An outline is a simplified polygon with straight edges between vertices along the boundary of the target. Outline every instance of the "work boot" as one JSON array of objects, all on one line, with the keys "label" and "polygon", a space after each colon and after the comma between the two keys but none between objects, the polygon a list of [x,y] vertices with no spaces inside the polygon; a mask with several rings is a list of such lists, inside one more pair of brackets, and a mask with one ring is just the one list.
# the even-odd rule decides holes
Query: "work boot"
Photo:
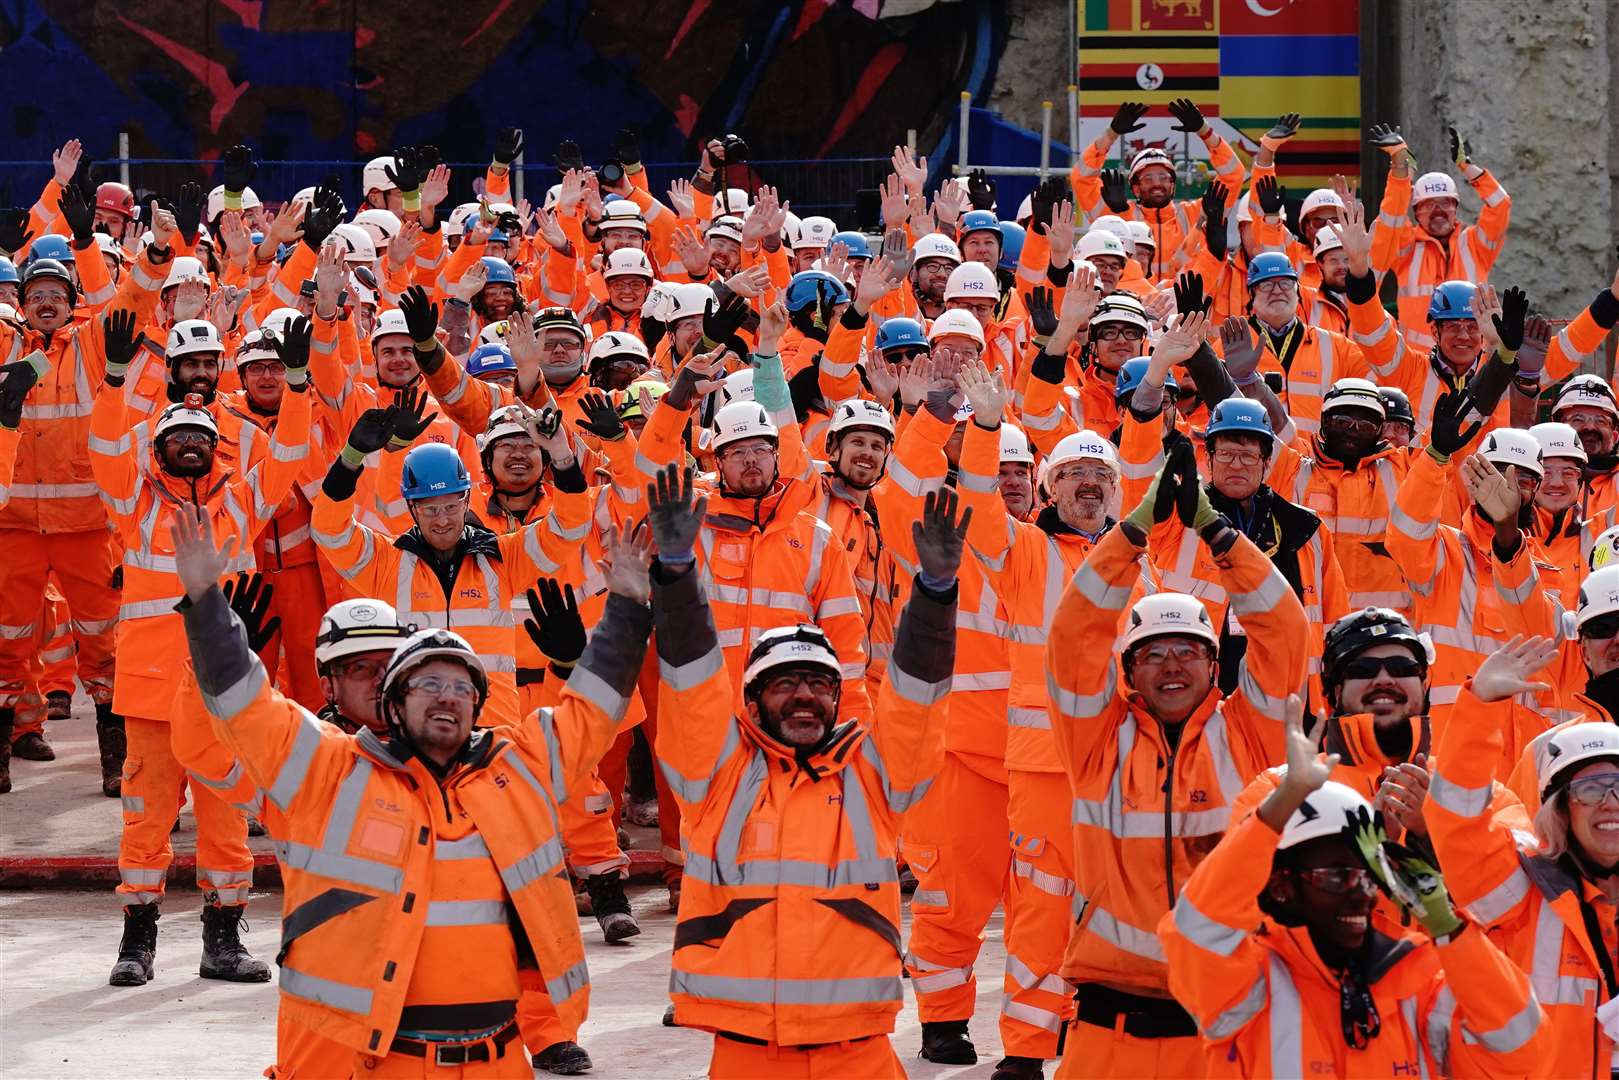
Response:
[{"label": "work boot", "polygon": [[624,892],[622,878],[615,872],[591,875],[585,879],[585,885],[591,899],[592,909],[604,933],[604,940],[608,943],[615,943],[639,934],[642,930],[631,913],[630,904]]},{"label": "work boot", "polygon": [[928,1022],[922,1024],[922,1045],[920,1056],[926,1060],[936,1063],[954,1065],[971,1065],[977,1062],[976,1050],[968,1034],[968,1020]]},{"label": "work boot", "polygon": [[11,746],[12,757],[33,761],[53,761],[56,757],[54,751],[39,732],[27,732],[17,737]]},{"label": "work boot", "polygon": [[998,1061],[990,1080],[1043,1080],[1043,1059],[1020,1056],[1008,1056]]},{"label": "work boot", "polygon": [[563,1041],[550,1045],[533,1058],[534,1069],[558,1075],[578,1075],[591,1071],[593,1062],[583,1047],[573,1041]]},{"label": "work boot", "polygon": [[103,795],[110,798],[118,798],[121,794],[121,775],[127,750],[127,738],[124,718],[113,712],[111,703],[96,703],[95,710]]},{"label": "work boot", "polygon": [[63,691],[52,691],[46,694],[47,720],[64,720],[70,718],[72,697],[70,693]]},{"label": "work boot", "polygon": [[267,982],[270,978],[270,970],[267,964],[252,957],[241,943],[239,929],[244,923],[245,905],[216,906],[209,904],[202,909],[201,917],[204,927],[203,953],[198,974],[204,978],[238,982]]},{"label": "work boot", "polygon": [[267,829],[258,818],[249,815],[246,820],[247,828],[247,835],[250,837],[263,837],[267,835]]},{"label": "work boot", "polygon": [[125,906],[124,911],[124,928],[117,959],[108,980],[111,986],[140,986],[153,979],[159,908],[156,903]]},{"label": "work boot", "polygon": [[681,898],[683,875],[678,875],[666,883],[668,895],[668,912],[678,914]]},{"label": "work boot", "polygon": [[0,709],[0,794],[9,793],[13,789],[10,774],[10,765],[12,745],[11,738],[14,722],[14,708]]},{"label": "work boot", "polygon": [[659,822],[659,808],[656,798],[648,800],[631,802],[625,812],[625,816],[632,824],[643,827],[656,827]]}]

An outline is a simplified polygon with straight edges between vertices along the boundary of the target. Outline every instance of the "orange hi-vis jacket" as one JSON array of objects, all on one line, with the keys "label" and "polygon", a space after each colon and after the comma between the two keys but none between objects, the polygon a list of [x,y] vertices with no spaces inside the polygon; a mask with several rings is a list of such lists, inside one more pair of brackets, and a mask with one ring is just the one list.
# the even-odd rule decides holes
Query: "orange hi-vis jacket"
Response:
[{"label": "orange hi-vis jacket", "polygon": [[[36,350],[44,352],[51,368],[29,393],[24,404],[8,504],[0,512],[0,529],[21,529],[41,533],[85,532],[107,528],[108,522],[86,448],[90,437],[91,413],[105,373],[104,326],[101,319],[89,319],[46,336],[9,322],[0,322],[0,364],[14,362]],[[163,271],[152,263],[149,251],[131,265],[110,308],[135,310],[139,279],[159,278]]]},{"label": "orange hi-vis jacket", "polygon": [[1539,588],[1534,563],[1543,558],[1534,539],[1525,535],[1511,562],[1503,564],[1493,551],[1493,528],[1473,509],[1466,510],[1460,529],[1439,522],[1441,496],[1449,481],[1449,471],[1424,450],[1413,455],[1408,473],[1399,488],[1386,537],[1387,548],[1404,573],[1415,598],[1413,625],[1430,636],[1437,654],[1430,668],[1430,711],[1441,734],[1460,689],[1482,660],[1516,633],[1554,635],[1555,607]]},{"label": "orange hi-vis jacket", "polygon": [[[1155,250],[1150,277],[1159,280],[1170,278],[1183,268],[1181,250],[1186,236],[1201,227],[1202,213],[1200,199],[1173,200],[1162,208],[1145,210],[1132,198],[1126,211],[1120,215],[1126,219],[1144,221],[1152,228]],[[1077,209],[1082,211],[1087,222],[1102,214],[1112,212],[1103,204],[1100,173],[1106,164],[1108,148],[1100,148],[1094,143],[1085,147],[1078,163],[1073,166],[1070,177]],[[1227,208],[1234,207],[1241,192],[1246,170],[1227,141],[1217,135],[1209,148],[1209,165],[1218,180],[1228,188]]]},{"label": "orange hi-vis jacket", "polygon": [[1319,430],[1323,397],[1337,380],[1350,377],[1377,380],[1385,375],[1353,340],[1332,331],[1297,321],[1284,341],[1284,348],[1297,339],[1289,357],[1279,357],[1269,333],[1262,329],[1256,319],[1249,318],[1250,330],[1260,351],[1259,371],[1284,375],[1285,383],[1281,397],[1299,432],[1305,435],[1313,435]]},{"label": "orange hi-vis jacket", "polygon": [[[1536,995],[1548,1018],[1550,1034],[1538,1075],[1553,1077],[1607,1077],[1615,1045],[1595,1019],[1595,1008],[1615,996],[1605,984],[1596,947],[1614,956],[1616,909],[1589,880],[1575,873],[1570,859],[1553,860],[1540,853],[1534,834],[1512,829],[1487,814],[1493,774],[1502,752],[1501,720],[1506,702],[1483,703],[1468,687],[1457,697],[1457,711],[1470,721],[1436,728],[1436,749],[1424,815],[1453,903],[1467,912],[1520,969],[1528,972]],[[1602,929],[1599,942],[1593,942],[1587,931],[1586,909]]]},{"label": "orange hi-vis jacket", "polygon": [[6,505],[10,499],[16,458],[21,437],[19,429],[0,426],[0,507]]},{"label": "orange hi-vis jacket", "polygon": [[[1562,711],[1567,718],[1537,734],[1514,749],[1512,723],[1523,710],[1516,700],[1501,727],[1504,733],[1503,760],[1510,763],[1505,784],[1521,801],[1532,817],[1540,808],[1539,777],[1547,761],[1548,745],[1554,734],[1576,724],[1587,723],[1619,723],[1613,714],[1596,699],[1594,686],[1614,684],[1619,678],[1619,674],[1611,672],[1606,675],[1592,679],[1580,690],[1567,687],[1569,707]],[[1557,668],[1550,667],[1536,676],[1543,681],[1553,681]],[[1570,679],[1570,684],[1578,684],[1579,678]]]},{"label": "orange hi-vis jacket", "polygon": [[[619,601],[593,637],[557,707],[532,712],[521,725],[476,730],[442,782],[404,742],[363,731],[352,738],[332,729],[274,689],[217,589],[184,611],[197,680],[217,733],[274,806],[282,833],[276,844],[286,892],[280,982],[282,1017],[361,1052],[384,1056],[399,1028],[458,1030],[468,1026],[442,1014],[446,1004],[515,1010],[515,1000],[456,1000],[467,984],[488,985],[492,968],[517,974],[516,933],[523,934],[557,1013],[570,1037],[587,1013],[588,973],[556,823],[557,808],[608,749],[643,656],[650,619],[644,606]],[[467,881],[465,861],[492,862],[494,875],[484,896],[453,895],[457,883]],[[457,822],[472,826],[454,840],[442,835]]]},{"label": "orange hi-vis jacket", "polygon": [[1411,346],[1424,353],[1435,344],[1426,317],[1434,288],[1446,280],[1465,280],[1480,284],[1486,283],[1507,231],[1511,215],[1511,198],[1487,169],[1468,181],[1484,204],[1475,225],[1458,224],[1443,241],[1432,236],[1406,217],[1411,202],[1412,178],[1389,174],[1375,227],[1371,258],[1373,267],[1379,274],[1392,271],[1396,277],[1400,328]]},{"label": "orange hi-vis jacket", "polygon": [[[274,517],[255,540],[255,563],[261,571],[278,571],[317,562],[316,549],[310,534],[311,500],[341,443],[334,445],[333,434],[326,423],[313,423],[309,434],[308,443],[311,452],[305,461],[297,482],[282,501]],[[247,445],[249,467],[265,454],[264,445],[278,424],[279,415],[265,416],[253,410],[245,391],[236,391],[216,400],[216,419],[220,412],[236,421]]]},{"label": "orange hi-vis jacket", "polygon": [[688,571],[670,579],[654,571],[656,638],[661,681],[656,756],[681,809],[686,860],[670,983],[677,1023],[790,1047],[849,1041],[890,1032],[902,1004],[900,897],[895,861],[900,823],[906,811],[922,799],[943,761],[943,725],[954,657],[953,595],[930,594],[914,586],[902,615],[875,722],[845,721],[814,751],[794,750],[731,708],[735,699],[716,627],[698,574]]},{"label": "orange hi-vis jacket", "polygon": [[254,570],[253,541],[292,489],[309,453],[310,392],[287,388],[275,433],[261,462],[243,472],[216,457],[208,475],[187,481],[163,471],[152,436],[153,423],[143,422],[130,431],[125,425],[124,403],[118,388],[103,385],[94,402],[88,443],[90,460],[109,517],[122,539],[124,577],[117,633],[114,705],[117,712],[165,722],[171,714],[178,681],[175,659],[183,654],[181,624],[173,610],[181,595],[170,528],[174,511],[187,503],[203,507],[211,520],[216,543],[237,542],[237,550],[226,572]]},{"label": "orange hi-vis jacket", "polygon": [[1340,1021],[1342,978],[1324,963],[1305,928],[1283,926],[1266,919],[1257,902],[1268,883],[1280,834],[1251,814],[1234,827],[1193,873],[1172,911],[1162,918],[1157,931],[1169,960],[1170,988],[1197,1020],[1204,1042],[1209,1077],[1255,1077],[1540,1076],[1539,1063],[1550,1048],[1551,1027],[1527,976],[1476,926],[1467,926],[1441,944],[1421,936],[1389,937],[1373,926],[1363,952],[1363,980],[1380,1021],[1380,1030],[1359,1049],[1348,1044]]},{"label": "orange hi-vis jacket", "polygon": [[1410,615],[1414,602],[1398,561],[1389,553],[1386,542],[1389,520],[1396,507],[1397,493],[1412,460],[1407,450],[1384,445],[1350,467],[1326,455],[1317,435],[1310,441],[1315,456],[1302,458],[1290,482],[1273,477],[1268,481],[1288,499],[1314,512],[1333,536],[1334,549],[1348,593],[1348,607],[1352,610],[1370,606],[1386,607]]},{"label": "orange hi-vis jacket", "polygon": [[892,647],[899,587],[897,564],[886,548],[869,494],[864,507],[854,500],[842,480],[829,469],[820,476],[820,499],[809,510],[811,516],[830,526],[837,542],[842,545],[849,563],[864,624],[868,689],[873,696],[882,681]]},{"label": "orange hi-vis jacket", "polygon": [[[964,558],[958,572],[957,641],[951,699],[944,736],[946,750],[970,763],[976,773],[1004,785],[1007,779],[1004,761],[1008,734],[1008,704],[1012,677],[1009,653],[1011,629],[1003,616],[999,597],[977,559]],[[920,408],[901,431],[885,477],[872,492],[884,543],[899,569],[901,594],[907,593],[919,566],[909,523],[918,520],[927,494],[944,486],[949,467],[943,449],[956,427]]]},{"label": "orange hi-vis jacket", "polygon": [[415,528],[397,538],[374,531],[356,520],[352,494],[343,497],[340,485],[328,480],[314,499],[311,524],[314,537],[329,564],[358,596],[378,597],[393,603],[401,623],[452,629],[466,638],[483,662],[491,685],[483,716],[485,725],[517,723],[520,715],[516,681],[520,602],[539,577],[555,575],[564,564],[575,563],[589,529],[590,498],[581,481],[574,492],[555,488],[551,512],[513,532],[498,536],[485,528],[467,524],[453,557],[453,580],[448,580],[436,570],[435,556]]},{"label": "orange hi-vis jacket", "polygon": [[1306,683],[1307,623],[1301,604],[1275,566],[1248,540],[1239,535],[1220,561],[1229,600],[1255,642],[1245,653],[1237,689],[1229,698],[1213,688],[1172,743],[1138,696],[1120,684],[1122,665],[1114,650],[1098,643],[1113,641],[1140,570],[1138,561],[1146,546],[1133,538],[1134,526],[1120,525],[1100,540],[1066,589],[1048,638],[1048,673],[1058,751],[1073,790],[1075,923],[1061,974],[1073,982],[1099,982],[1133,993],[1168,997],[1166,957],[1154,930],[1182,884],[1229,826],[1230,805],[1256,773],[1282,760],[1284,703]]}]

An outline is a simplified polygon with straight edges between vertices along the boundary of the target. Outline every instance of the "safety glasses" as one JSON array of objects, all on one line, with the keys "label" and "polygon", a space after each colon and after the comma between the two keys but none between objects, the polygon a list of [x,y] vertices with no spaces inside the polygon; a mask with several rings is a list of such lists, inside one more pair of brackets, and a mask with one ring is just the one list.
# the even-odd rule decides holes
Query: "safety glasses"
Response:
[{"label": "safety glasses", "polygon": [[1323,891],[1341,893],[1354,891],[1369,892],[1375,891],[1376,885],[1370,871],[1363,867],[1336,866],[1293,870],[1295,876],[1310,883]]},{"label": "safety glasses", "polygon": [[1425,665],[1412,656],[1396,656],[1381,657],[1358,657],[1350,661],[1344,667],[1343,672],[1344,678],[1363,679],[1373,679],[1381,672],[1386,672],[1394,678],[1406,678],[1420,676],[1425,671]]},{"label": "safety glasses", "polygon": [[1567,787],[1569,799],[1587,807],[1597,807],[1611,794],[1619,802],[1619,772],[1615,772],[1573,780]]}]

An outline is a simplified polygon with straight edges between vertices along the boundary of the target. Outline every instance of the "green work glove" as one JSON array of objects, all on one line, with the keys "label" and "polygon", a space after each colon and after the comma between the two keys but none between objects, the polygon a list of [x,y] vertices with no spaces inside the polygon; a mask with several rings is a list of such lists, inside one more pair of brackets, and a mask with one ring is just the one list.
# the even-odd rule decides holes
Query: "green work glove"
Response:
[{"label": "green work glove", "polygon": [[1141,500],[1124,520],[1133,524],[1144,533],[1150,532],[1155,525],[1170,519],[1175,513],[1179,474],[1181,470],[1180,458],[1183,451],[1190,453],[1190,446],[1179,443],[1166,457],[1165,461]]},{"label": "green work glove", "polygon": [[1391,842],[1383,846],[1396,875],[1399,887],[1394,896],[1419,921],[1431,937],[1440,938],[1454,934],[1464,923],[1450,901],[1447,888],[1439,869],[1417,852],[1400,844]]}]

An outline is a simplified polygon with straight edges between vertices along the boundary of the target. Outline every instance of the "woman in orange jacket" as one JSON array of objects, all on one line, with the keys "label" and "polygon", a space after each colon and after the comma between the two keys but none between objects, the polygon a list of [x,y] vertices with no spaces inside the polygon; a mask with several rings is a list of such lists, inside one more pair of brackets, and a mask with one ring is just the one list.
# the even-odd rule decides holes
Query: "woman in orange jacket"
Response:
[{"label": "woman in orange jacket", "polygon": [[[1437,869],[1413,851],[1388,842],[1366,799],[1352,788],[1329,780],[1337,756],[1320,757],[1301,727],[1302,701],[1289,700],[1287,764],[1279,784],[1254,811],[1227,834],[1190,877],[1172,912],[1162,918],[1157,929],[1169,962],[1170,987],[1197,1017],[1205,1049],[1206,1075],[1250,1077],[1519,1076],[1540,1074],[1541,1055],[1551,1048],[1552,1030],[1528,976],[1452,905]],[[1386,936],[1371,923],[1372,907],[1379,887],[1400,898],[1428,938]]]}]

